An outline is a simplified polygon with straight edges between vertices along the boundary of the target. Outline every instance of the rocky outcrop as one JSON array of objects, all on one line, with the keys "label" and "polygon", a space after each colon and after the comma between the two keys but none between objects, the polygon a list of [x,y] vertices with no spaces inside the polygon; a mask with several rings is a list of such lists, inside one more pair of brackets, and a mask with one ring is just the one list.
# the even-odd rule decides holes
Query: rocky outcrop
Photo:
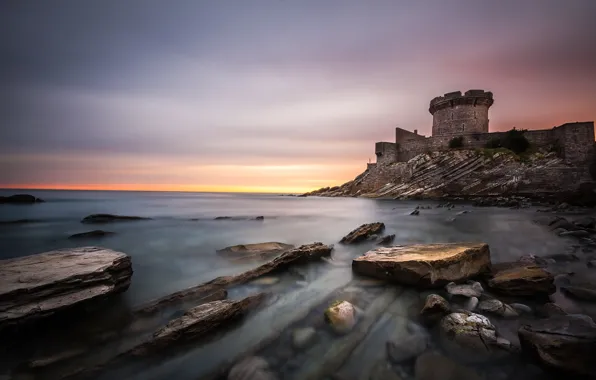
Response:
[{"label": "rocky outcrop", "polygon": [[29,194],[16,194],[9,196],[0,196],[0,204],[28,204],[41,203],[45,201],[41,199]]},{"label": "rocky outcrop", "polygon": [[133,221],[146,220],[150,220],[151,218],[135,216],[126,216],[110,214],[92,214],[82,219],[80,223],[91,224],[101,224],[114,222],[125,221]]},{"label": "rocky outcrop", "polygon": [[69,239],[76,239],[95,238],[99,238],[112,235],[116,233],[108,231],[100,230],[93,230],[87,232],[79,233],[69,236]]},{"label": "rocky outcrop", "polygon": [[21,325],[57,314],[61,314],[76,306],[89,303],[126,290],[130,284],[132,273],[131,259],[126,254],[99,247],[84,247],[54,251],[20,258],[0,261],[0,329]]},{"label": "rocky outcrop", "polygon": [[524,296],[529,297],[542,296],[546,296],[555,292],[554,277],[543,268],[533,265],[524,265],[521,263],[507,263],[493,266],[493,272],[489,275],[488,284],[489,288],[498,293],[511,296]]},{"label": "rocky outcrop", "polygon": [[596,350],[596,324],[591,320],[574,316],[555,316],[549,319],[537,320],[521,327],[518,332],[522,350],[533,358],[548,371],[554,370],[570,376],[581,376],[596,378],[596,362],[593,357]]},{"label": "rocky outcrop", "polygon": [[364,224],[352,231],[341,239],[339,243],[346,244],[354,244],[362,242],[374,236],[379,234],[384,231],[385,227],[384,223],[378,222],[373,223]]},{"label": "rocky outcrop", "polygon": [[[569,164],[552,152],[541,152],[525,156],[521,158],[510,151],[503,149],[489,149],[465,150],[444,151],[418,155],[407,162],[369,165],[367,169],[353,180],[336,187],[316,190],[304,195],[329,196],[350,196],[404,198],[429,198],[448,197],[489,198],[501,196],[518,196],[523,197],[512,202],[507,201],[499,202],[510,207],[521,207],[528,203],[524,198],[547,200],[567,200],[571,202],[586,202],[591,200],[577,197],[581,183],[590,183],[591,178],[586,167]],[[592,203],[595,197],[593,193],[589,192]]]},{"label": "rocky outcrop", "polygon": [[227,247],[216,251],[218,255],[228,258],[235,259],[249,259],[270,258],[295,247],[293,245],[276,242],[266,242],[264,243],[246,244]]},{"label": "rocky outcrop", "polygon": [[490,270],[490,253],[488,245],[480,243],[449,243],[447,244],[424,244],[405,246],[383,247],[372,250],[353,260],[352,267],[356,273],[408,285],[413,285],[426,288],[443,286],[452,281],[462,281],[482,274]]}]

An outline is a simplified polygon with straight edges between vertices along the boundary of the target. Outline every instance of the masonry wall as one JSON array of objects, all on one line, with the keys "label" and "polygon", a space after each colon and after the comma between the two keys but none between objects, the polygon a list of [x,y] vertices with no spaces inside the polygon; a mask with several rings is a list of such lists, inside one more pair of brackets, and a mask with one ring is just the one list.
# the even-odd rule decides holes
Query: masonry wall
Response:
[{"label": "masonry wall", "polygon": [[389,142],[376,142],[375,147],[376,163],[383,165],[391,163],[396,162],[397,159],[396,154],[396,144]]},{"label": "masonry wall", "polygon": [[469,133],[487,133],[489,124],[488,113],[489,106],[483,105],[478,105],[462,104],[437,110],[433,115],[433,120],[432,133],[433,137],[444,135],[453,135]]},{"label": "masonry wall", "polygon": [[562,149],[562,155],[567,162],[578,163],[583,163],[587,161],[594,149],[594,122],[578,122],[576,123],[566,123],[553,129],[553,133],[559,145]]}]

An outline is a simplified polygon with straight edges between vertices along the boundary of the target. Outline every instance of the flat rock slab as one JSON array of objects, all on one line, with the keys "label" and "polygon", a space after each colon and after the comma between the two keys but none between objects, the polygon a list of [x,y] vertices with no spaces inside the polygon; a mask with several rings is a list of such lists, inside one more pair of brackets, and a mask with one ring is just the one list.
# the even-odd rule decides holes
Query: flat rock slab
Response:
[{"label": "flat rock slab", "polygon": [[352,231],[341,239],[339,243],[348,244],[354,244],[359,243],[365,241],[375,235],[379,234],[384,231],[385,227],[384,223],[378,222],[373,223],[364,224]]},{"label": "flat rock slab", "polygon": [[513,296],[522,296],[529,297],[550,295],[556,291],[553,275],[548,272],[544,269],[535,265],[509,264],[506,263],[495,266],[491,275],[487,283],[492,290],[498,293]]},{"label": "flat rock slab", "polygon": [[488,245],[483,243],[449,243],[447,244],[423,244],[404,246],[385,247],[374,249],[353,260],[352,265],[353,270],[360,274],[399,283],[427,288],[443,286],[450,282],[462,281],[477,276],[490,270],[490,253]]},{"label": "flat rock slab", "polygon": [[84,303],[124,291],[129,287],[133,271],[130,257],[123,253],[99,247],[83,247],[53,251],[25,257],[0,261],[0,330],[10,326],[29,322],[41,318],[48,317],[78,304]]},{"label": "flat rock slab", "polygon": [[264,258],[271,257],[293,248],[293,245],[276,242],[267,242],[263,243],[246,244],[227,247],[216,251],[218,255],[229,258],[236,259]]}]

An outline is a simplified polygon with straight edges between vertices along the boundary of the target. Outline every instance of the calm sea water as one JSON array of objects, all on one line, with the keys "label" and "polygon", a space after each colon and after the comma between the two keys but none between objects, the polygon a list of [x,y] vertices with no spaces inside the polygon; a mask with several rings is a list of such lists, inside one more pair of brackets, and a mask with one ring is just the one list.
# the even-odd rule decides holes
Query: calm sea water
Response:
[{"label": "calm sea water", "polygon": [[[395,244],[468,241],[483,241],[490,244],[494,262],[516,258],[523,254],[547,255],[561,252],[565,243],[531,221],[536,217],[535,209],[515,210],[488,208],[476,208],[460,204],[454,209],[434,208],[438,203],[350,198],[306,198],[256,194],[84,191],[23,191],[44,199],[45,203],[30,205],[0,205],[0,221],[32,219],[34,223],[0,226],[0,259],[24,256],[56,249],[89,245],[102,246],[127,253],[132,257],[134,272],[132,285],[126,293],[127,302],[135,304],[224,275],[236,273],[246,269],[217,255],[216,250],[230,245],[274,241],[298,245],[319,241],[331,245],[362,223],[380,221],[386,224],[388,234],[396,234]],[[81,219],[96,212],[149,217],[153,220],[113,223],[98,225],[81,224]],[[117,233],[111,236],[81,241],[68,239],[69,235],[100,228]],[[408,215],[418,204],[432,206],[416,216]],[[247,220],[213,220],[219,216],[241,217]],[[0,195],[10,195],[18,191],[1,190]],[[257,216],[265,216],[263,221],[249,220]]]}]

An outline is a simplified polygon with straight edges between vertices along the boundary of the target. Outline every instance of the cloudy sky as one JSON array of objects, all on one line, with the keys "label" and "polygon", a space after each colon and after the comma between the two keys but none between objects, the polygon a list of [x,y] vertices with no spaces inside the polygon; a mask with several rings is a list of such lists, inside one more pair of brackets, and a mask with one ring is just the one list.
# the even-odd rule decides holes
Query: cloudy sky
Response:
[{"label": "cloudy sky", "polygon": [[392,141],[395,126],[430,134],[432,117],[428,112],[429,100],[446,92],[479,88],[494,91],[495,103],[490,112],[491,130],[548,128],[570,121],[596,120],[596,0],[416,0],[176,0],[172,1],[150,0],[4,0],[0,6],[0,187],[143,189],[297,192],[343,183],[363,171],[369,159],[374,160],[374,141]]}]

